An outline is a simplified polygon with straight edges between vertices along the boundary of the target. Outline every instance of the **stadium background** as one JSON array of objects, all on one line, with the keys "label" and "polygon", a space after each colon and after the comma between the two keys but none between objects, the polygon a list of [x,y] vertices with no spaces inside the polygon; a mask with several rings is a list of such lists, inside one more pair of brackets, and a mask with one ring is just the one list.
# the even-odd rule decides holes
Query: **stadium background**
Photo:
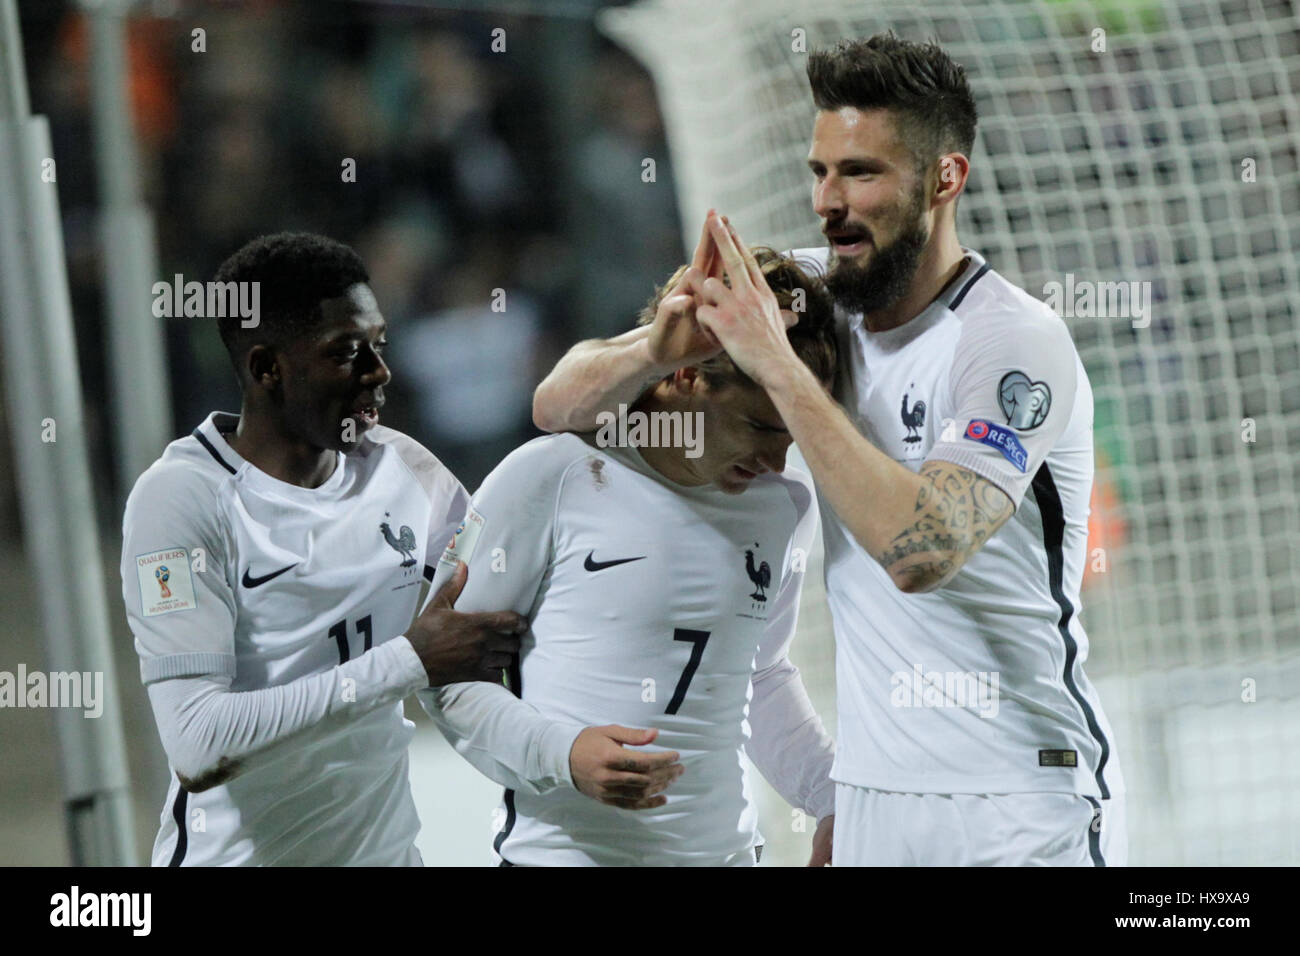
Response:
[{"label": "stadium background", "polygon": [[[706,205],[717,203],[752,242],[816,244],[815,224],[799,172],[810,116],[791,30],[805,30],[809,46],[892,27],[913,38],[937,35],[970,70],[981,108],[981,131],[960,223],[963,239],[1030,291],[1072,269],[1098,280],[1153,280],[1154,320],[1146,335],[1114,317],[1069,322],[1097,390],[1099,474],[1090,548],[1103,548],[1106,571],[1089,576],[1083,616],[1095,644],[1089,669],[1111,718],[1128,782],[1133,863],[1293,863],[1300,858],[1300,779],[1287,757],[1300,741],[1296,697],[1299,569],[1296,462],[1300,439],[1300,354],[1295,322],[1299,31],[1292,3],[970,3],[953,16],[920,2],[902,20],[868,4],[650,3],[626,10],[596,3],[261,2],[132,4],[128,30],[130,98],[144,196],[155,218],[158,278],[205,278],[248,237],[291,228],[318,231],[353,244],[365,261],[389,327],[394,378],[383,420],[420,438],[472,489],[506,452],[534,435],[528,409],[534,383],[572,341],[621,332],[654,287],[677,265]],[[117,594],[125,429],[112,406],[87,17],[72,2],[19,2],[32,111],[50,119],[93,482],[125,735],[138,858],[147,862],[167,773]],[[63,811],[55,724],[48,710],[0,710],[0,864],[62,864],[73,858]],[[498,787],[460,762],[413,704],[407,710],[420,727],[411,760],[426,863],[488,864]],[[0,453],[1,670],[42,666],[42,592],[24,545],[8,413]],[[233,374],[211,322],[162,320],[174,436],[186,434],[212,409],[238,410]],[[814,567],[795,653],[825,719],[834,728],[830,626]],[[764,789],[765,864],[801,863],[810,836],[780,800]],[[1259,156],[1258,204],[1232,193],[1244,155]],[[1088,49],[1094,27],[1108,31],[1111,61]],[[1256,419],[1261,437],[1242,443],[1239,419]],[[357,160],[357,182],[340,182],[341,158]],[[493,289],[506,290],[507,312],[490,310]],[[191,51],[193,28],[206,31],[206,52]],[[1214,90],[1215,76],[1238,78],[1227,94]],[[505,30],[506,52],[490,50],[495,29]],[[1218,276],[1218,293],[1188,283]]]}]

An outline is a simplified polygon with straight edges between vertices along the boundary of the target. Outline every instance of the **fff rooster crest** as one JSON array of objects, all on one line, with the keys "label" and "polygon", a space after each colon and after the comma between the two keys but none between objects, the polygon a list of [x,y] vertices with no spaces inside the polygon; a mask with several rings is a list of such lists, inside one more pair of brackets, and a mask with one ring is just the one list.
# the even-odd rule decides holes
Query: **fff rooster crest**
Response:
[{"label": "fff rooster crest", "polygon": [[[416,564],[416,560],[412,553],[417,545],[415,534],[409,526],[401,525],[399,532],[395,537],[388,522],[384,520],[379,527],[388,545],[404,557],[399,567],[410,567]],[[390,517],[386,511],[385,518]]]}]

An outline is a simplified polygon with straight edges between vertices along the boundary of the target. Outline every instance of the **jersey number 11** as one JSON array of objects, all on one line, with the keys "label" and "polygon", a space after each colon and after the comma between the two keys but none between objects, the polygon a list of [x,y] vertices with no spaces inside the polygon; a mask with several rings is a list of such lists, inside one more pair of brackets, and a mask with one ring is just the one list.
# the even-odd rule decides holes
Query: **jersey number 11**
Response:
[{"label": "jersey number 11", "polygon": [[[347,619],[337,622],[329,628],[327,636],[334,639],[337,643],[340,664],[347,662],[350,658],[350,649],[347,634]],[[367,615],[356,621],[355,628],[357,632],[363,636],[363,653],[370,650],[372,646],[372,629],[371,616]]]}]

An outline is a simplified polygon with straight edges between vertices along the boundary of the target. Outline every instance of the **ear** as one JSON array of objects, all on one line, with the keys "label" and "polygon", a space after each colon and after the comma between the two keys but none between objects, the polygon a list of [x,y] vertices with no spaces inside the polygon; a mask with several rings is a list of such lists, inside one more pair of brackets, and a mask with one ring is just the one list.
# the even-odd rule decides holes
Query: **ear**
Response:
[{"label": "ear", "polygon": [[277,354],[268,346],[259,344],[251,347],[246,355],[245,367],[253,384],[266,388],[273,388],[280,383],[280,369]]},{"label": "ear", "polygon": [[672,382],[674,389],[685,396],[690,395],[702,385],[702,379],[697,368],[693,365],[677,369],[673,375]]},{"label": "ear", "polygon": [[932,206],[940,206],[952,202],[963,192],[969,173],[970,165],[968,157],[960,153],[955,152],[942,155],[937,162],[935,180],[931,193]]}]

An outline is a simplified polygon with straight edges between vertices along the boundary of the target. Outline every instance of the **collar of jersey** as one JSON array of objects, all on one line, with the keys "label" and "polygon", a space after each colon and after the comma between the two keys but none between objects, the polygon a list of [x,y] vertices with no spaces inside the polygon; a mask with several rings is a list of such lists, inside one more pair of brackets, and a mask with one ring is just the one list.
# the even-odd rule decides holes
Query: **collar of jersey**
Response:
[{"label": "collar of jersey", "polygon": [[268,474],[241,457],[230,445],[224,435],[234,431],[238,424],[239,414],[215,411],[198,428],[225,462],[235,469],[235,477],[254,486],[286,497],[313,498],[328,495],[338,489],[345,481],[345,455],[337,451],[336,466],[328,479],[321,485],[315,488],[307,488],[280,480]]},{"label": "collar of jersey", "polygon": [[677,493],[684,495],[715,495],[725,498],[736,497],[727,495],[710,482],[701,485],[687,486],[674,481],[660,472],[647,461],[637,446],[621,446],[601,447],[594,444],[594,435],[590,434],[580,436],[591,447],[618,463],[652,480]]},{"label": "collar of jersey", "polygon": [[869,332],[864,325],[864,316],[860,313],[853,314],[850,320],[851,327],[862,334],[869,335],[872,340],[884,344],[894,343],[898,340],[907,341],[929,326],[948,309],[953,300],[959,296],[968,283],[985,264],[983,257],[976,251],[962,246],[962,251],[968,259],[966,267],[946,285],[929,305],[914,317],[901,325],[882,332]]}]

